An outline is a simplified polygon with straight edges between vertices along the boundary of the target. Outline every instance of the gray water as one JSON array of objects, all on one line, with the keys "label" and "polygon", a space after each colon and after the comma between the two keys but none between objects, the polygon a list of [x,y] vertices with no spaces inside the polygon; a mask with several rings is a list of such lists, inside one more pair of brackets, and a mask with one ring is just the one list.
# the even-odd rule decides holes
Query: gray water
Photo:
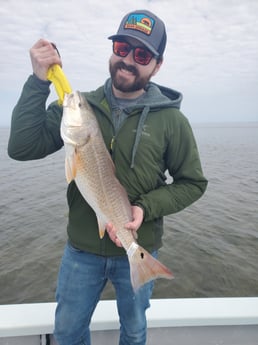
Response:
[{"label": "gray water", "polygon": [[[258,123],[199,125],[193,126],[201,157],[203,168],[209,184],[206,194],[197,202],[182,212],[165,218],[164,246],[160,253],[160,260],[174,272],[175,280],[169,281],[160,279],[156,281],[153,298],[221,297],[258,296]],[[6,152],[9,130],[1,127],[0,132],[1,183],[0,191],[0,304],[54,301],[56,278],[61,257],[66,238],[67,207],[66,202],[66,183],[64,173],[64,150],[42,160],[26,162],[18,162],[10,159]],[[114,298],[113,289],[109,284],[103,294],[102,299]]]}]

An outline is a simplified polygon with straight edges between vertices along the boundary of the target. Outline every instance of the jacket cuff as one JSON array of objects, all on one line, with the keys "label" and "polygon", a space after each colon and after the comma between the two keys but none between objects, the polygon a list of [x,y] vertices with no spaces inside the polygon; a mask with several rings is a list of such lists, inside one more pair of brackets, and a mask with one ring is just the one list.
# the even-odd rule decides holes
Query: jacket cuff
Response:
[{"label": "jacket cuff", "polygon": [[48,91],[51,84],[51,82],[47,80],[42,80],[38,78],[35,74],[33,74],[29,77],[28,82],[31,86],[36,87],[43,91]]}]

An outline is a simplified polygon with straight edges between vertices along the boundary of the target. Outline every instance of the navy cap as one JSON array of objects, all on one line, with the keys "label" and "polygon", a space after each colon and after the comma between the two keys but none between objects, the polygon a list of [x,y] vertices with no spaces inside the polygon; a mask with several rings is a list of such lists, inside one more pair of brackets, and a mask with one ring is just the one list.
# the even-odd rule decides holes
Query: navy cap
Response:
[{"label": "navy cap", "polygon": [[130,37],[134,38],[138,40],[146,46],[156,56],[162,57],[166,46],[167,37],[166,33],[166,29],[163,21],[154,14],[147,10],[136,10],[126,15],[122,20],[118,30],[116,34],[107,38],[113,40],[120,39],[124,37]]}]

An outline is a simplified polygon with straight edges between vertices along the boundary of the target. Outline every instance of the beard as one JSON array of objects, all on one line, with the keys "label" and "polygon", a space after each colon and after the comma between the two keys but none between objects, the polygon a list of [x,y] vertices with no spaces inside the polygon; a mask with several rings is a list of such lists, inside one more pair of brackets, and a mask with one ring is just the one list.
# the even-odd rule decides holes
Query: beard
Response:
[{"label": "beard", "polygon": [[[113,85],[116,89],[122,92],[134,92],[145,88],[149,81],[150,81],[151,75],[146,76],[144,77],[140,77],[138,70],[133,66],[131,65],[127,65],[123,62],[122,61],[112,64],[110,60],[109,65],[109,69]],[[125,78],[119,77],[117,75],[117,71],[121,69],[123,69],[128,71],[132,73],[135,77],[134,81],[129,83]]]}]

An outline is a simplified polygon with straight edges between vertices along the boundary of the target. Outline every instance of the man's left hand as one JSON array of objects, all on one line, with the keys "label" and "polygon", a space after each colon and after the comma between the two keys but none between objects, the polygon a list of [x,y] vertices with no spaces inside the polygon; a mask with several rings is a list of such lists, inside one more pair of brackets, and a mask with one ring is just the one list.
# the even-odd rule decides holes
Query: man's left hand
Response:
[{"label": "man's left hand", "polygon": [[[144,212],[142,208],[138,206],[133,205],[131,208],[132,208],[132,221],[125,224],[125,228],[132,231],[135,234],[141,225],[143,221],[144,216]],[[106,226],[106,230],[111,240],[119,247],[123,247],[121,241],[116,237],[117,230],[113,225],[112,223],[108,223]]]}]

